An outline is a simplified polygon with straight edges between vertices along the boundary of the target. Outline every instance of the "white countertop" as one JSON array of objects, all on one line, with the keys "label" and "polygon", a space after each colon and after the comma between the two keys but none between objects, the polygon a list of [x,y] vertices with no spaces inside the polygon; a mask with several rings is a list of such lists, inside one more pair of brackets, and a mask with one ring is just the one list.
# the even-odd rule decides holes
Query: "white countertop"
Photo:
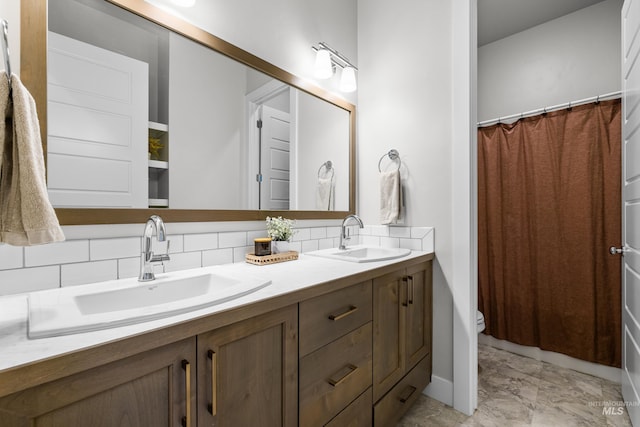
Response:
[{"label": "white countertop", "polygon": [[[27,294],[0,297],[0,372],[39,361],[129,337],[250,304],[363,272],[406,261],[428,254],[427,252],[413,250],[409,255],[399,258],[380,262],[357,263],[328,259],[300,254],[298,260],[263,266],[259,266],[246,263],[228,264],[197,269],[200,272],[211,272],[234,277],[241,277],[246,274],[271,279],[272,284],[249,295],[221,304],[161,319],[96,331],[47,338],[29,339],[27,335],[27,321],[28,317]],[[173,274],[163,273],[159,277]]]}]

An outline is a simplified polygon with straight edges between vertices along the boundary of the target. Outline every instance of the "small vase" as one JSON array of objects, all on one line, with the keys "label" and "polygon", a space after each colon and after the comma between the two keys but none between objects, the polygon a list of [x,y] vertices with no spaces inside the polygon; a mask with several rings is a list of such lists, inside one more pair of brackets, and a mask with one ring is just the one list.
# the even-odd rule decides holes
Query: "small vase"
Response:
[{"label": "small vase", "polygon": [[290,251],[290,242],[288,241],[272,241],[272,253],[276,254],[278,253],[282,253]]}]

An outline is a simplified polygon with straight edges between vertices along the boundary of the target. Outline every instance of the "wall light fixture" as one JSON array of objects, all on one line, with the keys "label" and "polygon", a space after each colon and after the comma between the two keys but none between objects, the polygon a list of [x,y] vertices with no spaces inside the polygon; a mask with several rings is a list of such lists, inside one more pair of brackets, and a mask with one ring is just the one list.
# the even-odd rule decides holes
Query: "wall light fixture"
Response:
[{"label": "wall light fixture", "polygon": [[339,89],[344,92],[352,92],[357,89],[357,85],[355,73],[358,69],[343,55],[323,42],[319,42],[317,47],[312,45],[312,50],[316,51],[316,58],[314,74],[317,79],[327,79],[332,77],[338,66],[342,69]]}]

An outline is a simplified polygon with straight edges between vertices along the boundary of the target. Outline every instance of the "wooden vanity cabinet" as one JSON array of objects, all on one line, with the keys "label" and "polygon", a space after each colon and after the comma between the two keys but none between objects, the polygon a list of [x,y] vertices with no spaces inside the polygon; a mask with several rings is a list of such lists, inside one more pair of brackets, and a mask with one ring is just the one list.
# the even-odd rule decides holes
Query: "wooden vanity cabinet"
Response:
[{"label": "wooden vanity cabinet", "polygon": [[252,318],[197,336],[198,386],[198,426],[296,426],[298,405],[298,320],[297,305],[286,308]]},{"label": "wooden vanity cabinet", "polygon": [[[432,296],[432,261],[423,263],[390,273],[373,280],[373,399],[377,406],[393,408],[393,410],[374,410],[374,425],[392,425],[393,420],[398,419],[413,402],[430,381],[431,374]],[[404,389],[391,391],[397,385],[402,384],[405,378],[411,379]],[[384,403],[385,398],[399,400],[402,405]],[[420,369],[411,371],[419,365]]]},{"label": "wooden vanity cabinet", "polygon": [[299,303],[300,332],[299,393],[299,425],[307,427],[330,425],[349,425],[354,419],[365,425],[370,425],[372,402],[371,398],[372,370],[372,305],[371,280],[360,283]]},{"label": "wooden vanity cabinet", "polygon": [[125,425],[130,427],[167,426],[195,426],[196,418],[196,352],[195,337],[151,350],[0,398],[0,425],[4,427],[25,426],[53,427],[62,426],[120,427]]}]

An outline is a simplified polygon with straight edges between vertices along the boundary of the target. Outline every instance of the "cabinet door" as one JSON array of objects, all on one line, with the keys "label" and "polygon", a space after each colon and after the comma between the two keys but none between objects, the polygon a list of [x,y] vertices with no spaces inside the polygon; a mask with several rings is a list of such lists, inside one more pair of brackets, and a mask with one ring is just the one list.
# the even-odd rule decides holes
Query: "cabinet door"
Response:
[{"label": "cabinet door", "polygon": [[68,426],[115,427],[182,426],[195,426],[195,338],[182,341],[149,351],[16,393],[0,399],[0,425],[5,426],[17,426],[36,425],[40,427]]},{"label": "cabinet door", "polygon": [[198,358],[198,426],[295,426],[297,422],[297,399],[298,387],[297,364],[297,306],[291,306],[197,336]]},{"label": "cabinet door", "polygon": [[407,314],[406,343],[407,371],[414,366],[425,356],[431,352],[431,330],[432,326],[431,322],[432,304],[432,281],[431,262],[408,268],[406,276],[408,295]]},{"label": "cabinet door", "polygon": [[403,280],[404,276],[404,269],[374,279],[373,284],[373,388],[374,402],[379,399],[396,383],[401,379],[405,372],[405,336],[400,332],[405,330],[406,316],[405,306],[407,295],[407,282]]}]

